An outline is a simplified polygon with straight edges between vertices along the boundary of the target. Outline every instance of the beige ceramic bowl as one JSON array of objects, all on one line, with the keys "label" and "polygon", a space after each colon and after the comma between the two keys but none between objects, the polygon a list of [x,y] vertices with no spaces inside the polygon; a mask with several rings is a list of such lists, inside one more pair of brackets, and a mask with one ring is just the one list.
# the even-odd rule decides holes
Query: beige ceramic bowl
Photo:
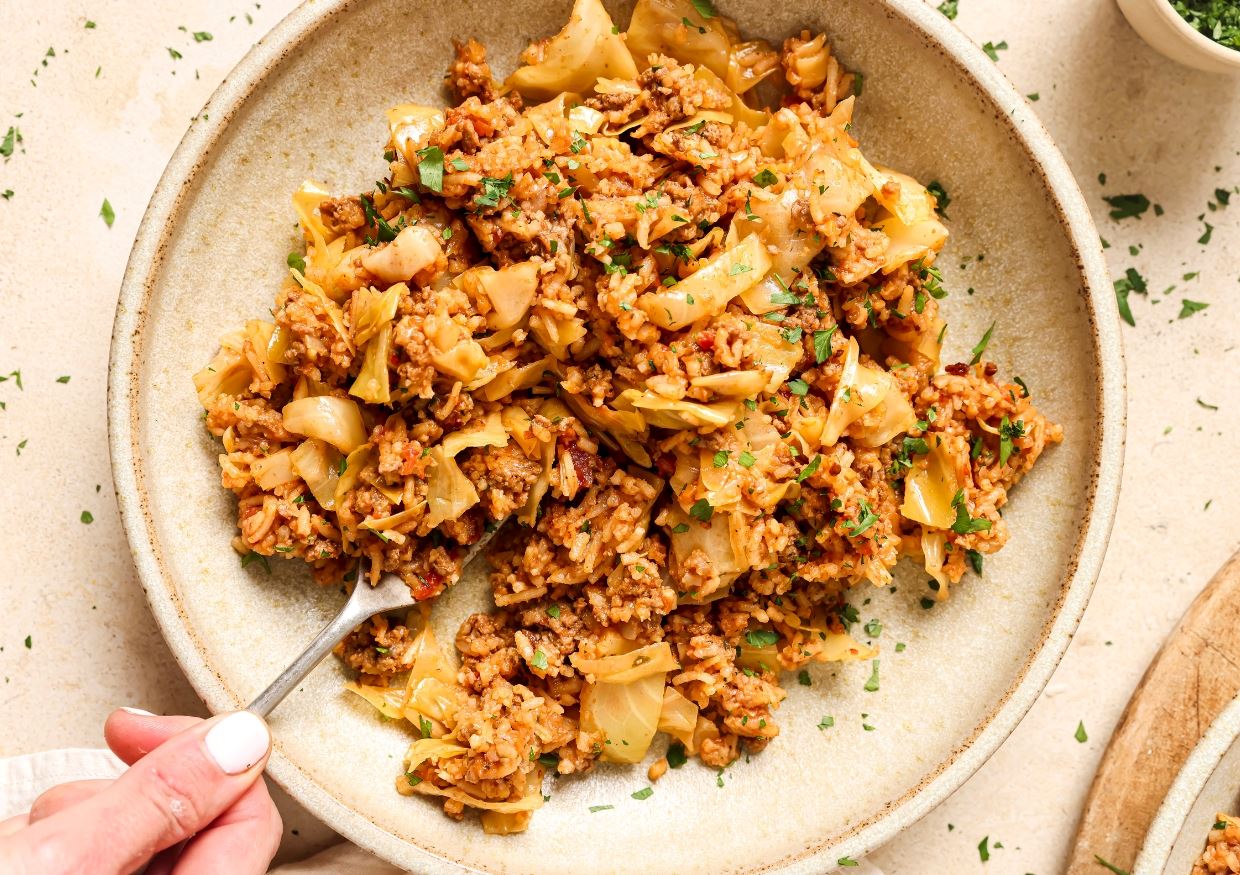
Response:
[{"label": "beige ceramic bowl", "polygon": [[1219,714],[1193,750],[1166,796],[1148,832],[1133,871],[1133,875],[1189,875],[1195,860],[1203,849],[1218,814],[1240,815],[1240,699],[1236,699]]},{"label": "beige ceramic bowl", "polygon": [[[804,26],[829,32],[844,62],[867,74],[858,125],[868,156],[948,187],[953,239],[942,262],[947,279],[948,361],[957,360],[997,321],[990,351],[1007,374],[1020,374],[1068,435],[1017,492],[1006,514],[1014,533],[1007,550],[987,562],[985,580],[967,580],[946,604],[924,611],[925,576],[904,568],[897,591],[857,592],[863,618],[883,621],[880,692],[863,692],[869,665],[815,670],[810,690],[794,683],[779,716],[784,731],[765,753],[734,765],[722,779],[694,762],[662,780],[646,802],[629,795],[647,784],[643,768],[602,767],[586,779],[556,781],[527,834],[486,837],[475,822],[453,823],[426,800],[400,798],[392,789],[409,736],[342,692],[345,676],[334,660],[322,666],[272,717],[276,746],[269,773],[315,814],[355,842],[407,868],[426,873],[603,873],[825,872],[842,856],[865,854],[919,818],[958,787],[1006,738],[1040,692],[1070,640],[1098,571],[1115,508],[1122,452],[1124,389],[1115,305],[1095,230],[1070,171],[1024,100],[981,52],[923,0],[841,0],[800,4],[721,0],[719,6],[751,32],[778,40]],[[569,14],[569,0],[468,0],[446,5],[402,0],[318,0],[298,9],[256,46],[215,94],[171,161],[142,224],[124,284],[114,332],[110,382],[111,448],[123,519],[155,618],[191,682],[214,711],[238,708],[260,691],[341,604],[341,593],[317,589],[294,563],[242,570],[230,546],[236,507],[218,484],[217,443],[205,433],[189,376],[213,355],[221,333],[268,309],[294,240],[290,193],[308,176],[341,191],[359,191],[383,173],[384,108],[401,101],[436,102],[454,36],[486,39],[499,72],[507,72],[527,40],[557,31]],[[485,586],[462,581],[435,612],[445,629],[485,602]],[[833,729],[815,728],[824,714],[834,717]],[[627,8],[615,3],[616,20],[627,23]]]},{"label": "beige ceramic bowl", "polygon": [[1168,58],[1203,71],[1240,75],[1240,51],[1221,45],[1195,30],[1177,13],[1168,0],[1117,0],[1120,9],[1135,31],[1153,48]]}]

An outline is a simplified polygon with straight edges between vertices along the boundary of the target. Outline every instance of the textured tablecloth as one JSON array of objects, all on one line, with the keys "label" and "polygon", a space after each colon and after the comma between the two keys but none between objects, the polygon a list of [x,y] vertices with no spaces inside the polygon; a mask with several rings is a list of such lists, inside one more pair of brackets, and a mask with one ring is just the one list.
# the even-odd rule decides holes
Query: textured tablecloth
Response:
[{"label": "textured tablecloth", "polygon": [[[985,872],[1051,874],[1061,869],[1078,812],[1106,739],[1131,691],[1167,631],[1217,567],[1240,545],[1240,502],[1232,460],[1240,412],[1240,194],[1228,208],[1214,191],[1240,185],[1240,81],[1183,70],[1152,52],[1129,29],[1111,0],[960,0],[957,24],[979,43],[991,43],[1003,71],[1028,95],[1073,167],[1105,239],[1114,278],[1135,267],[1149,291],[1130,295],[1136,326],[1124,326],[1131,402],[1124,491],[1106,566],[1084,623],[1057,674],[1024,723],[986,766],[943,806],[872,857],[889,875],[966,875]],[[0,4],[0,139],[11,125],[22,137],[0,167],[0,373],[21,372],[0,383],[0,487],[5,525],[0,526],[0,714],[0,756],[99,743],[103,718],[120,703],[170,713],[203,711],[157,634],[136,581],[111,493],[104,402],[109,337],[119,280],[144,206],[179,138],[214,87],[251,45],[294,5],[294,0],[188,0],[164,4],[129,0],[6,0]],[[286,856],[303,855],[334,840],[330,833],[286,800]],[[1103,196],[1142,192],[1161,206],[1163,215],[1112,221]],[[928,119],[927,136],[952,137],[951,119]],[[1180,320],[1184,297],[1210,307]],[[105,197],[116,213],[112,228],[99,215]],[[978,846],[985,837],[991,860],[983,864]]]}]

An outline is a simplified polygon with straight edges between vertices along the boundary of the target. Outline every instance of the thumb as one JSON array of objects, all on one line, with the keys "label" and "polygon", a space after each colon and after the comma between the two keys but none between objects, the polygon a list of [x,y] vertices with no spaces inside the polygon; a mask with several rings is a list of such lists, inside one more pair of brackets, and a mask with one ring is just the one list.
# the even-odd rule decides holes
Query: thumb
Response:
[{"label": "thumb", "polygon": [[241,711],[213,718],[176,734],[132,766],[111,787],[88,800],[38,822],[24,833],[34,844],[34,850],[51,865],[44,872],[132,872],[159,851],[189,838],[233,805],[260,776],[270,750],[270,732],[262,719],[250,712]]}]

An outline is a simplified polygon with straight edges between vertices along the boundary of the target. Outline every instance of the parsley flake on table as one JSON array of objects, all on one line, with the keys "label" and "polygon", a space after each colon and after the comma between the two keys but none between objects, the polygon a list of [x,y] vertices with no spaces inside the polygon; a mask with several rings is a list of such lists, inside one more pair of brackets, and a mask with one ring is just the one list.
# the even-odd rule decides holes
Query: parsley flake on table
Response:
[{"label": "parsley flake on table", "polygon": [[91,512],[87,510],[82,510],[80,518],[81,523],[86,524],[90,524],[94,522],[94,518]]},{"label": "parsley flake on table", "polygon": [[1197,242],[1201,245],[1208,245],[1211,240],[1214,227],[1210,223],[1206,222],[1204,223],[1205,229],[1202,235],[1198,238]]},{"label": "parsley flake on table", "polygon": [[877,659],[872,660],[872,671],[870,677],[862,688],[867,692],[876,692],[880,689],[879,670],[879,665],[880,661]]},{"label": "parsley flake on table", "polygon": [[828,715],[821,718],[821,719],[817,726],[820,730],[824,730],[833,727],[835,722],[833,716]]},{"label": "parsley flake on table", "polygon": [[650,798],[653,794],[653,788],[648,786],[630,794],[633,799],[641,801]]},{"label": "parsley flake on table", "polygon": [[613,805],[596,805],[588,807],[589,813],[597,813],[603,811],[615,809]]},{"label": "parsley flake on table", "polygon": [[981,840],[978,846],[979,855],[981,862],[985,863],[990,859],[989,840],[988,835]]},{"label": "parsley flake on table", "polygon": [[103,220],[109,229],[113,226],[115,215],[114,209],[106,197],[102,203],[99,215]]},{"label": "parsley flake on table", "polygon": [[970,361],[970,365],[974,365],[978,364],[990,341],[996,324],[992,322],[978,343],[972,350],[972,357]]},{"label": "parsley flake on table", "polygon": [[270,565],[267,557],[254,551],[251,551],[240,558],[241,566],[244,568],[253,563],[257,563],[266,570],[269,575],[271,571]]},{"label": "parsley flake on table", "polygon": [[687,761],[687,755],[683,742],[675,741],[669,744],[667,752],[665,756],[668,762],[669,768],[677,769],[683,766]]},{"label": "parsley flake on table", "polygon": [[28,634],[24,640],[24,644],[27,649],[32,649],[32,636]]},{"label": "parsley flake on table", "polygon": [[844,856],[837,859],[837,865],[841,867],[858,867],[860,864],[852,858],[848,856]]},{"label": "parsley flake on table", "polygon": [[939,12],[950,20],[955,20],[958,14],[958,4],[959,0],[944,0],[944,2],[940,3],[937,8]]},{"label": "parsley flake on table", "polygon": [[1007,42],[1004,40],[997,43],[993,43],[989,41],[983,44],[982,49],[992,61],[998,62],[999,58],[998,53],[1000,51],[1007,50],[1009,47]]},{"label": "parsley flake on table", "polygon": [[178,51],[171,47],[166,47],[168,52],[170,56],[174,61],[182,59],[183,55]]},{"label": "parsley flake on table", "polygon": [[1205,302],[1199,302],[1188,299],[1182,299],[1182,307],[1178,316],[1179,319],[1184,319],[1189,317],[1196,313],[1209,307],[1209,304]]},{"label": "parsley flake on table", "polygon": [[198,43],[205,42],[213,40],[213,35],[209,32],[199,31],[192,34],[194,41]]},{"label": "parsley flake on table", "polygon": [[1086,743],[1088,740],[1088,735],[1082,721],[1079,721],[1075,732],[1074,737],[1078,743]]},{"label": "parsley flake on table", "polygon": [[0,157],[8,158],[13,155],[16,145],[20,144],[23,140],[20,130],[14,126],[10,126],[4,138],[0,143]]}]

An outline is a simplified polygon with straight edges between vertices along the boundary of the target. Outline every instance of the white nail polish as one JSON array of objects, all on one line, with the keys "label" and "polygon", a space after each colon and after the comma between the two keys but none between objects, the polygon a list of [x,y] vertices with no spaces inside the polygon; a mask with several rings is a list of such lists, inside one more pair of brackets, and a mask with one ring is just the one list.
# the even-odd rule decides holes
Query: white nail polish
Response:
[{"label": "white nail polish", "polygon": [[256,715],[247,711],[239,711],[227,716],[212,727],[205,737],[205,744],[209,755],[226,774],[242,773],[261,760],[270,747],[270,733],[264,721]]},{"label": "white nail polish", "polygon": [[138,708],[128,707],[122,707],[121,710],[132,715],[138,716],[149,717],[157,716],[152,713]]}]

